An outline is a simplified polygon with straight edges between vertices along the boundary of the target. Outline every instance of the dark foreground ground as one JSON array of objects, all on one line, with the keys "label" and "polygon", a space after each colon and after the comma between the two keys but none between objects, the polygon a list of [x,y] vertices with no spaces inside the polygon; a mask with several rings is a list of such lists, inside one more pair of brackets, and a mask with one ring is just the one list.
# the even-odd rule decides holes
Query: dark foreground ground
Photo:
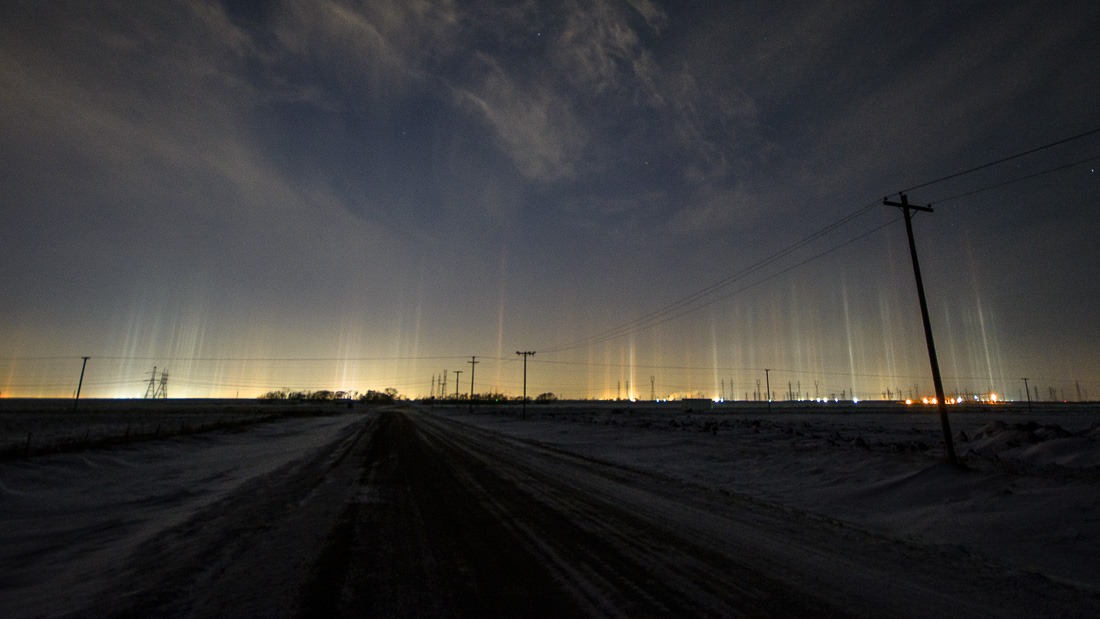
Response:
[{"label": "dark foreground ground", "polygon": [[233,494],[201,515],[151,540],[107,570],[113,583],[83,614],[99,616],[369,616],[484,617],[507,616],[997,616],[1093,616],[1100,604],[1094,595],[973,556],[959,549],[893,540],[830,519],[561,451],[535,441],[511,438],[420,409],[395,407],[368,413],[340,442],[308,462],[296,462]]}]

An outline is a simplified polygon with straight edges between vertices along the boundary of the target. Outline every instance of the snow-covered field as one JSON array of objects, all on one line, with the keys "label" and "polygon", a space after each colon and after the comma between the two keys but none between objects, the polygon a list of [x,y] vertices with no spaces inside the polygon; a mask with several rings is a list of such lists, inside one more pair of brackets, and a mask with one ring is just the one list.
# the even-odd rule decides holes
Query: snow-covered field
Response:
[{"label": "snow-covered field", "polygon": [[[965,470],[944,465],[940,421],[929,409],[818,410],[787,404],[770,413],[735,407],[702,413],[620,403],[528,407],[525,420],[517,409],[397,407],[282,419],[248,427],[0,462],[0,617],[19,617],[145,611],[171,616],[241,614],[284,617],[309,610],[322,594],[339,610],[339,591],[364,591],[394,578],[353,567],[391,539],[451,541],[410,529],[410,515],[434,513],[442,490],[406,476],[415,469],[429,482],[445,471],[470,482],[464,509],[497,515],[513,539],[501,540],[509,549],[526,544],[560,558],[554,574],[566,574],[577,590],[597,590],[608,609],[629,601],[634,580],[677,573],[676,561],[710,561],[707,549],[645,559],[624,568],[607,563],[623,556],[647,557],[645,540],[612,539],[605,548],[579,548],[571,537],[539,538],[559,529],[600,531],[601,524],[618,522],[656,532],[666,522],[705,532],[697,544],[755,549],[740,559],[766,581],[785,582],[782,573],[826,574],[842,563],[861,569],[857,577],[831,573],[804,592],[819,596],[823,581],[848,586],[847,600],[864,605],[847,611],[867,615],[889,607],[907,616],[927,615],[910,602],[927,583],[951,581],[940,560],[963,569],[954,592],[940,595],[940,607],[964,599],[971,609],[1018,608],[1020,616],[1053,611],[1088,617],[1100,604],[1100,414],[1090,407],[1050,407],[1032,412],[1002,408],[951,415]],[[852,583],[905,581],[910,559],[920,572],[899,601],[888,591],[868,592]],[[416,592],[420,554],[390,547],[408,562],[408,579],[389,584]],[[454,575],[494,565],[482,555],[493,550],[476,544]],[[396,533],[373,530],[386,514],[398,515]],[[1028,597],[1033,589],[1063,601],[1054,609]],[[421,490],[420,504],[396,499],[408,488]],[[459,517],[443,509],[428,531]],[[429,563],[440,560],[430,543],[420,551]],[[602,581],[592,575],[606,567],[617,577]],[[576,567],[564,559],[573,553],[589,563]],[[782,544],[783,535],[802,535],[797,544]],[[544,582],[542,594],[561,595]],[[851,550],[833,534],[858,544]]]},{"label": "snow-covered field", "polygon": [[[323,451],[339,452],[333,446],[347,439],[350,430],[365,423],[363,415],[296,418],[252,426],[244,433],[216,432],[140,443],[109,449],[83,451],[0,463],[0,617],[53,616],[88,610],[105,591],[125,584],[135,576],[125,571],[136,548],[197,517],[212,518],[219,502],[251,484],[278,483],[289,474],[286,468],[302,464]],[[168,550],[154,561],[170,562],[179,558]],[[211,535],[224,536],[232,532],[210,531]]]},{"label": "snow-covered field", "polygon": [[528,406],[526,420],[520,420],[518,411],[449,414],[461,421],[633,469],[654,472],[717,491],[745,494],[792,509],[920,543],[945,545],[1100,593],[1100,417],[1100,411],[1089,407],[1050,407],[1032,412],[999,409],[950,415],[957,449],[968,470],[958,470],[943,463],[942,429],[934,410],[823,413],[787,405],[773,413],[724,411],[692,413],[622,404],[613,407],[593,408]]},{"label": "snow-covered field", "polygon": [[342,410],[344,406],[336,404],[287,404],[233,400],[82,400],[75,411],[72,400],[0,399],[0,457],[9,458],[79,449],[90,446],[103,446],[136,440],[145,440],[239,426],[289,415],[324,414]]}]

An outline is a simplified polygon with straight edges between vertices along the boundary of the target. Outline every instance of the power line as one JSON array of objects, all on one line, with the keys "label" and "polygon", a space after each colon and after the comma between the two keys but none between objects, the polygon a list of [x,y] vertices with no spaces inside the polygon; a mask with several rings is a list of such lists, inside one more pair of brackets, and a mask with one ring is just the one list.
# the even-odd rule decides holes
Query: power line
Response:
[{"label": "power line", "polygon": [[[442,360],[465,359],[465,356],[457,355],[455,356],[419,356],[397,357],[314,357],[304,358],[282,357],[201,357],[165,356],[95,356],[95,360],[126,361],[159,361],[192,362],[196,361],[211,362],[285,362],[289,363],[324,362],[400,361]],[[1,361],[69,361],[83,358],[79,356],[59,356],[55,357],[0,357]],[[506,358],[485,357],[490,359],[511,360]]]},{"label": "power line", "polygon": [[[615,327],[557,347],[546,348],[543,352],[557,352],[595,345],[647,329],[703,308],[791,270],[786,269],[754,284],[697,305],[693,304],[741,279],[756,272],[816,240],[869,211],[878,204],[877,200],[854,211],[795,243],[778,251],[743,269],[703,288],[635,319]],[[1099,128],[1072,136],[914,186],[902,192],[935,184],[1095,134],[1100,132]],[[938,200],[937,203],[960,198],[1100,159],[1100,156],[1093,156],[1075,162]],[[885,225],[797,264],[793,268],[803,265],[881,228]]]},{"label": "power line", "polygon": [[900,191],[897,193],[908,193],[915,189],[926,187],[935,184],[1003,163],[1059,145],[1098,133],[1100,133],[1100,127],[1074,136],[1060,140],[981,165],[959,172],[948,175],[934,180],[928,181]]},{"label": "power line", "polygon": [[[868,212],[878,204],[877,200],[853,211],[789,246],[777,251],[750,265],[697,291],[633,320],[612,328],[558,347],[547,348],[544,352],[556,352],[591,345],[626,335],[662,322],[652,323],[656,319],[689,305],[729,285],[754,273],[822,237]],[[687,311],[694,311],[711,303],[708,303]]]},{"label": "power line", "polygon": [[[120,356],[96,356],[97,360],[126,361],[168,361],[183,362],[188,361],[255,362],[298,363],[321,363],[343,361],[421,361],[454,360],[458,358],[467,358],[463,355],[453,355],[451,356],[422,356],[368,357],[194,357],[172,356],[148,356],[142,357]],[[74,358],[72,357],[56,357],[60,358]]]},{"label": "power line", "polygon": [[1095,155],[1074,162],[1027,175],[1004,181],[978,189],[958,194],[943,198],[930,202],[930,204],[941,204],[953,200],[973,195],[1008,185],[1038,177],[1043,175],[1060,171],[1082,164],[1100,160],[1100,155]]},{"label": "power line", "polygon": [[636,321],[612,330],[569,344],[557,347],[544,349],[548,352],[559,352],[572,349],[591,346],[613,340],[621,337],[657,326],[699,310],[763,284],[864,238],[902,220],[899,217],[878,226],[786,268],[745,286],[738,288],[694,306],[688,307],[682,311],[670,315],[656,316],[646,321]]}]

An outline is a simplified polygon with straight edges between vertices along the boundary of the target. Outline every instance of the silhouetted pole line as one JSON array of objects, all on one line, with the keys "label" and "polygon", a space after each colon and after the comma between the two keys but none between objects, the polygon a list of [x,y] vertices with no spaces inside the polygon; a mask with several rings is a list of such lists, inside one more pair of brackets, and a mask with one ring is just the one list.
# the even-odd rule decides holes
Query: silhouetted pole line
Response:
[{"label": "silhouetted pole line", "polygon": [[481,362],[478,362],[476,356],[472,356],[470,362],[467,362],[471,364],[471,384],[470,389],[469,412],[473,413],[474,403],[474,380],[476,365]]},{"label": "silhouetted pole line", "polygon": [[77,411],[80,394],[82,389],[82,385],[86,367],[87,362],[90,357],[84,356],[82,359],[82,367],[78,384],[78,388],[75,395],[74,402],[74,407],[73,412],[76,413]]},{"label": "silhouetted pole line", "polygon": [[947,411],[944,389],[940,373],[928,308],[917,253],[912,225],[914,211],[934,212],[930,206],[922,206],[910,205],[905,193],[899,193],[901,202],[893,202],[884,197],[883,204],[889,206],[900,207],[903,211],[921,312],[929,358],[944,439],[947,458],[952,465],[958,466],[959,462],[955,452]]},{"label": "silhouetted pole line", "polygon": [[527,358],[530,356],[535,355],[535,351],[517,351],[515,354],[523,356],[523,385],[522,408],[522,418],[526,419],[527,387]]},{"label": "silhouetted pole line", "polygon": [[1029,378],[1024,377],[1026,378],[1022,378],[1025,384],[1025,393],[1027,397],[1028,405],[1028,409],[1030,413],[1032,409],[1032,401],[1030,392],[1028,386],[1028,382]]},{"label": "silhouetted pole line", "polygon": [[460,384],[460,376],[463,370],[457,370],[453,372],[455,375],[455,381],[456,393],[455,400],[457,405],[460,398],[459,394]]}]

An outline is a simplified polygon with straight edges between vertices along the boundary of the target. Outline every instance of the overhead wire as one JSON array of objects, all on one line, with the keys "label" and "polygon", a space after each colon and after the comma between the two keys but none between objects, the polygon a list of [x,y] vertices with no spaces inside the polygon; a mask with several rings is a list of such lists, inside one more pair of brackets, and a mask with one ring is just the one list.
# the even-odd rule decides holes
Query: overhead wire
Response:
[{"label": "overhead wire", "polygon": [[596,345],[660,325],[675,319],[694,312],[761,285],[866,237],[900,221],[900,216],[889,221],[794,264],[754,282],[710,299],[702,303],[688,307],[677,313],[663,316],[624,332],[611,333],[592,341],[546,349],[545,352],[557,352]]},{"label": "overhead wire", "polygon": [[[651,328],[704,308],[769,281],[853,243],[900,220],[895,219],[865,232],[757,281],[712,298],[708,297],[786,257],[865,214],[881,202],[876,199],[788,246],[783,248],[732,274],[639,317],[615,327],[560,346],[540,349],[546,353],[557,352],[591,346]],[[155,357],[98,356],[93,358],[99,360],[130,361],[223,362],[280,363],[451,360],[465,359],[465,356],[411,356],[407,357],[307,358],[281,357],[258,358],[242,357],[181,357],[177,356]],[[1100,127],[1085,132],[912,186],[898,193],[904,193],[930,186],[1080,139],[1100,132]],[[931,201],[938,204],[969,196],[1098,160],[1100,156],[1091,156],[1074,162]],[[0,357],[1,361],[55,361],[80,359],[80,356],[66,357]],[[517,361],[509,357],[481,357],[501,361]],[[549,362],[539,358],[536,362]]]},{"label": "overhead wire", "polygon": [[[770,276],[758,282],[696,305],[694,303],[756,272],[807,245],[867,212],[881,202],[875,200],[791,245],[780,250],[741,270],[688,295],[637,318],[612,328],[559,346],[542,349],[546,353],[558,352],[591,346],[622,337],[650,328],[706,307],[792,270],[889,225],[886,224]],[[1010,161],[1095,134],[1100,133],[1100,127],[1078,134],[916,185],[898,192],[903,193],[936,184]],[[968,196],[1097,160],[1100,156],[1093,156],[1075,162],[933,201],[939,203]]]},{"label": "overhead wire", "polygon": [[1093,156],[1070,163],[1023,176],[1000,182],[977,189],[957,194],[929,202],[931,204],[942,204],[946,202],[978,194],[987,191],[1052,173],[1068,169],[1082,164],[1100,160],[1100,155],[1093,155]]},{"label": "overhead wire", "polygon": [[[545,352],[557,352],[587,346],[623,336],[662,322],[654,322],[668,314],[690,305],[752,274],[800,249],[868,212],[879,204],[876,200],[853,211],[798,241],[763,258],[754,263],[699,290],[632,320],[611,329],[588,336],[560,346],[541,349]],[[705,307],[708,303],[699,307]]]},{"label": "overhead wire", "polygon": [[962,176],[1003,163],[1032,154],[1085,137],[1095,134],[1100,133],[1100,128],[1096,128],[1082,133],[1002,158],[995,161],[990,162],[932,180],[924,182],[901,191],[897,193],[907,193],[913,190],[925,187]]}]

